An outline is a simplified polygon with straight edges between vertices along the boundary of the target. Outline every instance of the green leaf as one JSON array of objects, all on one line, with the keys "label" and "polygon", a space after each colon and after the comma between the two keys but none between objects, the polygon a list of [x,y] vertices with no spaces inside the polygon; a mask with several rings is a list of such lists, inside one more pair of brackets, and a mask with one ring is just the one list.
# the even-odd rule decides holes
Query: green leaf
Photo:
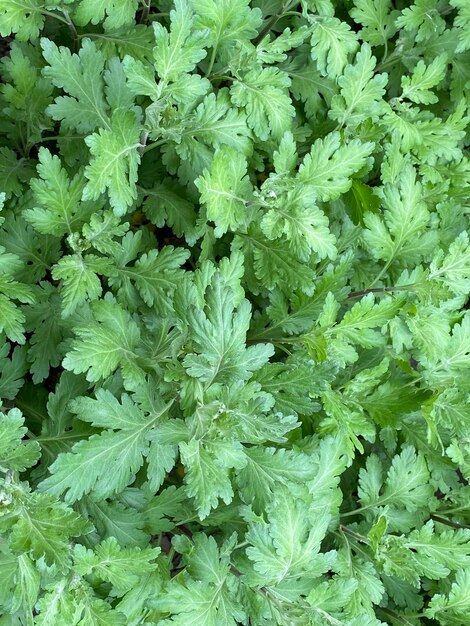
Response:
[{"label": "green leaf", "polygon": [[288,249],[282,240],[269,240],[257,228],[251,228],[246,236],[238,234],[234,240],[233,248],[242,251],[245,257],[246,277],[251,290],[256,293],[266,289],[271,289],[281,285],[289,284],[290,289],[302,289],[310,293],[315,275],[311,265],[301,261]]},{"label": "green leaf", "polygon": [[26,330],[31,333],[28,350],[28,359],[34,383],[42,382],[49,374],[51,367],[57,367],[64,355],[64,350],[62,342],[64,338],[65,330],[61,315],[62,302],[57,288],[48,283],[43,281],[35,292],[35,302],[25,310],[26,324]]},{"label": "green leaf", "polygon": [[286,60],[288,55],[285,53],[294,48],[298,48],[309,35],[309,28],[306,26],[301,26],[298,30],[292,30],[289,28],[285,28],[282,33],[275,38],[271,40],[270,36],[266,35],[257,47],[257,58],[264,63],[273,63]]},{"label": "green leaf", "polygon": [[24,327],[25,317],[18,306],[14,302],[15,300],[25,303],[30,303],[34,301],[32,291],[30,287],[14,280],[14,277],[23,265],[17,255],[6,252],[4,247],[0,245],[0,332],[4,332],[9,339],[21,344],[25,344]]},{"label": "green leaf", "polygon": [[2,242],[9,254],[19,258],[21,262],[16,264],[15,271],[15,277],[20,281],[31,284],[43,279],[51,265],[58,260],[60,253],[60,247],[57,238],[39,235],[19,214],[8,213],[0,230]]},{"label": "green leaf", "polygon": [[124,27],[110,32],[94,33],[93,38],[97,47],[101,50],[108,59],[117,56],[124,58],[127,54],[141,61],[151,61],[154,42],[153,29],[147,25],[142,24],[138,24],[130,27]]},{"label": "green leaf", "polygon": [[311,55],[322,75],[334,78],[340,75],[348,61],[349,54],[355,52],[358,46],[357,37],[346,22],[341,22],[337,17],[326,17],[317,20],[312,16],[313,28],[313,32],[311,42]]},{"label": "green leaf", "polygon": [[282,69],[286,72],[291,79],[290,91],[296,99],[301,101],[304,105],[305,112],[307,119],[316,119],[324,114],[325,103],[331,101],[331,97],[336,93],[336,86],[334,81],[327,76],[323,76],[317,68],[315,62],[311,60],[307,54],[300,54],[300,51],[296,56],[290,57],[288,61],[282,65]]},{"label": "green leaf", "polygon": [[422,187],[416,176],[416,170],[409,164],[402,169],[399,180],[397,185],[387,185],[383,188],[382,197],[382,202],[385,209],[383,217],[369,212],[364,217],[364,221],[367,228],[363,233],[364,242],[375,258],[387,260],[387,267],[396,260],[404,261],[410,263],[419,259],[434,248],[436,241],[436,234],[427,230],[430,217],[426,205],[422,200]]},{"label": "green leaf", "polygon": [[302,186],[300,194],[324,201],[336,198],[349,189],[352,183],[349,177],[367,164],[369,156],[375,147],[371,142],[363,143],[356,139],[341,145],[340,133],[334,132],[329,134],[323,139],[317,139],[300,166],[295,180]]},{"label": "green leaf", "polygon": [[451,244],[446,255],[441,249],[437,254],[430,265],[429,279],[444,284],[454,293],[458,295],[466,295],[470,290],[470,246],[468,234],[463,231]]},{"label": "green leaf", "polygon": [[55,498],[46,494],[30,493],[18,485],[13,487],[2,481],[2,491],[9,500],[6,504],[6,514],[0,525],[1,531],[11,530],[10,543],[12,550],[20,554],[28,554],[35,560],[43,558],[48,565],[56,565],[60,571],[66,571],[70,563],[70,537],[77,537],[89,531],[90,527],[79,515],[66,505]]},{"label": "green leaf", "polygon": [[[265,236],[270,240],[278,239],[285,236],[291,249],[297,258],[307,261],[313,251],[322,259],[326,257],[335,258],[337,253],[335,245],[335,238],[329,229],[329,223],[327,218],[319,209],[312,207],[303,207],[292,195],[288,195],[276,204],[276,208],[269,210],[261,220],[261,228]],[[286,205],[290,207],[285,209]]]},{"label": "green leaf", "polygon": [[374,74],[376,59],[372,55],[369,44],[364,43],[355,58],[355,63],[346,66],[342,75],[338,79],[341,95],[335,95],[332,100],[332,104],[329,116],[333,119],[338,121],[342,126],[347,125],[353,128],[367,119],[377,120],[382,113],[386,110],[386,106],[382,99],[387,81],[387,74]]},{"label": "green leaf", "polygon": [[145,523],[144,513],[133,508],[127,507],[118,501],[110,501],[104,500],[96,502],[90,497],[85,496],[76,504],[83,517],[91,519],[100,537],[105,538],[115,538],[122,547],[133,546],[148,547],[149,535],[143,530]]},{"label": "green leaf", "polygon": [[75,254],[62,257],[58,263],[53,267],[52,275],[55,280],[62,280],[62,286],[61,291],[63,295],[63,317],[69,317],[76,309],[79,305],[89,301],[97,300],[102,292],[102,286],[98,274],[108,275],[113,273],[113,267],[109,260],[95,255],[87,255]]},{"label": "green leaf", "polygon": [[122,277],[135,285],[138,292],[147,306],[152,307],[164,316],[172,313],[173,297],[174,293],[183,278],[183,271],[179,268],[189,257],[189,252],[181,248],[176,249],[171,246],[165,246],[160,251],[154,250],[143,254],[132,267],[118,268],[117,273],[117,280],[113,277],[110,281],[111,285],[119,284]]},{"label": "green leaf", "polygon": [[369,211],[375,214],[379,214],[380,200],[378,196],[374,194],[372,188],[358,180],[353,179],[350,191],[345,194],[344,200],[346,205],[351,211],[351,217],[354,223],[364,226],[364,215]]},{"label": "green leaf", "polygon": [[252,447],[245,450],[247,461],[246,466],[237,472],[237,481],[244,501],[248,503],[254,502],[258,508],[263,508],[271,496],[275,494],[282,484],[290,488],[297,483],[303,484],[308,480],[313,480],[317,469],[313,464],[309,463],[309,457],[301,452],[283,449]]},{"label": "green leaf", "polygon": [[107,189],[111,204],[117,217],[125,214],[128,209],[137,197],[136,183],[138,166],[140,162],[140,155],[137,149],[140,145],[140,129],[133,112],[118,110],[112,116],[110,128],[101,130],[87,137],[86,142],[90,149],[93,159],[85,169],[85,175],[88,180],[82,196],[83,200],[97,200]]},{"label": "green leaf", "polygon": [[458,15],[455,20],[454,23],[457,29],[459,43],[456,49],[456,52],[463,52],[470,49],[470,13],[468,5],[464,0],[450,0],[450,5],[458,9]]},{"label": "green leaf", "polygon": [[380,329],[388,323],[399,311],[402,303],[399,299],[388,298],[384,298],[377,303],[375,301],[374,295],[370,293],[358,302],[348,311],[344,315],[342,319],[330,332],[335,335],[350,342],[368,347],[382,344],[379,332],[372,329],[376,328]]},{"label": "green leaf", "polygon": [[252,372],[264,365],[273,353],[272,345],[245,346],[246,333],[249,327],[251,307],[248,301],[244,299],[236,308],[234,304],[233,292],[223,285],[221,277],[217,274],[208,293],[206,310],[202,310],[192,306],[188,315],[191,336],[195,351],[185,357],[183,363],[189,375],[205,382],[207,387],[214,382],[225,383],[248,379]]},{"label": "green leaf", "polygon": [[355,21],[363,26],[359,35],[372,46],[378,46],[386,44],[387,40],[394,35],[396,31],[396,27],[394,22],[395,12],[391,12],[392,4],[390,0],[354,0],[354,6],[350,11],[350,15]]},{"label": "green leaf", "polygon": [[71,452],[59,454],[56,460],[49,469],[52,474],[41,483],[41,490],[58,496],[64,494],[66,502],[74,502],[92,491],[95,498],[101,499],[123,490],[131,481],[142,465],[148,452],[148,433],[156,422],[166,411],[168,407],[161,405],[158,413],[146,417],[127,395],[123,395],[120,403],[111,393],[102,390],[97,392],[95,400],[84,397],[75,399],[71,408],[84,421],[89,421],[93,426],[104,428],[102,433],[81,440],[73,446]]},{"label": "green leaf", "polygon": [[[17,41],[10,44],[10,53],[2,58],[2,65],[3,83],[0,87],[0,91],[4,98],[4,105],[3,112],[6,119],[15,125],[10,134],[17,140],[21,136],[26,145],[33,145],[40,141],[43,133],[52,128],[52,121],[45,111],[52,101],[53,86],[48,78],[42,76],[41,71],[43,63],[33,47],[26,47]],[[33,163],[23,157],[16,165],[17,173],[23,181],[26,174],[29,178],[33,173]],[[16,159],[16,155],[8,165],[12,165]],[[5,154],[6,148],[2,148],[1,153]]]},{"label": "green leaf", "polygon": [[95,213],[91,215],[89,222],[83,225],[82,233],[87,242],[97,250],[102,253],[115,255],[119,253],[121,246],[115,239],[123,237],[128,230],[130,224],[126,223],[122,224],[120,219],[111,211],[105,211],[102,213]]},{"label": "green leaf", "polygon": [[247,41],[255,37],[261,22],[261,11],[258,7],[250,9],[248,0],[192,0],[192,4],[197,15],[194,26],[198,29],[205,30],[209,33],[207,45],[212,47],[214,57],[217,52],[223,62],[231,61],[229,54],[234,47],[234,42],[241,41]]},{"label": "green leaf", "polygon": [[432,38],[437,34],[441,34],[445,27],[445,22],[443,18],[436,9],[436,0],[416,0],[412,6],[404,8],[401,14],[396,21],[396,25],[406,31],[412,31],[415,35],[416,41],[420,42]]},{"label": "green leaf", "polygon": [[292,363],[269,363],[256,373],[256,380],[261,384],[263,389],[274,396],[277,409],[285,414],[296,413],[303,415],[311,415],[318,408],[318,403],[313,400],[326,386],[328,379],[328,373],[327,369],[316,368],[312,371],[311,365],[294,362]]},{"label": "green leaf", "polygon": [[216,97],[214,93],[208,94],[197,108],[194,115],[191,119],[191,132],[185,131],[187,142],[190,134],[216,149],[224,145],[230,146],[246,156],[250,156],[252,149],[250,140],[251,132],[247,125],[247,119],[243,112],[232,107],[227,89],[220,89]]},{"label": "green leaf", "polygon": [[439,534],[435,532],[433,520],[429,522],[420,529],[412,531],[408,536],[399,536],[387,535],[383,539],[379,548],[379,558],[382,562],[386,573],[406,580],[417,587],[422,576],[434,580],[448,577],[451,571],[468,568],[470,560],[470,531],[466,529],[454,530],[449,529]]},{"label": "green leaf", "polygon": [[0,398],[11,400],[15,398],[19,390],[22,386],[24,382],[23,377],[28,370],[28,365],[26,361],[26,353],[24,347],[17,346],[10,355],[11,349],[11,345],[6,342],[0,349]]},{"label": "green leaf", "polygon": [[14,33],[19,41],[37,38],[44,24],[44,16],[42,12],[43,4],[38,0],[0,0],[0,36],[7,37]]},{"label": "green leaf", "polygon": [[165,587],[164,591],[156,601],[156,605],[160,611],[173,614],[172,623],[179,626],[214,626],[220,623],[229,626],[234,626],[246,617],[237,600],[237,592],[238,584],[233,574],[230,573],[229,547],[233,548],[234,542],[229,546],[219,549],[213,537],[207,537],[202,534],[197,534],[194,538],[194,543],[189,554],[184,556],[188,562],[187,570],[190,575],[175,578]]},{"label": "green leaf", "polygon": [[433,507],[433,487],[429,481],[429,472],[424,458],[421,453],[417,453],[410,445],[402,449],[401,453],[394,456],[384,484],[382,476],[382,463],[376,455],[370,455],[366,463],[366,468],[360,470],[358,495],[362,507],[357,511],[366,515],[369,519],[379,511],[384,511],[384,507],[391,530],[400,529],[407,530],[408,515],[404,514],[405,511],[412,514],[422,509]]},{"label": "green leaf", "polygon": [[273,67],[268,67],[260,69],[252,69],[245,74],[241,80],[235,81],[230,91],[233,104],[245,109],[248,124],[258,138],[266,141],[270,135],[275,139],[280,139],[286,130],[290,128],[295,111],[287,92],[290,82],[289,76]]},{"label": "green leaf", "polygon": [[261,12],[258,8],[250,9],[248,0],[243,0],[215,2],[215,0],[196,0],[192,3],[198,14],[194,26],[198,29],[207,29],[210,34],[209,45],[220,53],[222,58],[226,58],[224,54],[233,46],[233,42],[238,40],[242,41],[252,39],[257,35],[257,30],[261,23]]},{"label": "green leaf", "polygon": [[456,381],[459,380],[459,375],[468,365],[468,360],[470,348],[470,314],[466,313],[460,323],[454,325],[452,329],[452,334],[447,336],[444,342],[440,343],[438,353],[430,360],[428,374],[429,378],[435,384],[444,389],[450,386],[455,386]]},{"label": "green leaf", "polygon": [[464,0],[254,0],[0,0],[0,400],[0,626],[383,626],[383,622],[461,626],[468,623],[470,551],[470,377],[470,290],[469,191],[470,10]]},{"label": "green leaf", "polygon": [[158,22],[153,23],[156,44],[154,48],[154,65],[163,85],[185,79],[185,75],[192,71],[198,62],[204,58],[207,53],[204,47],[207,41],[207,33],[194,30],[194,18],[189,3],[184,0],[175,0],[175,7],[170,13],[171,25],[170,32]]},{"label": "green leaf", "polygon": [[207,217],[216,223],[215,235],[219,237],[229,230],[236,230],[245,227],[253,213],[247,206],[252,195],[252,186],[246,174],[247,166],[246,159],[232,147],[224,146],[217,151],[213,159],[210,171],[205,170],[202,176],[196,179],[195,183],[201,193],[201,201],[207,206]]},{"label": "green leaf", "polygon": [[115,538],[111,537],[97,545],[93,550],[88,549],[81,545],[75,545],[73,557],[75,571],[81,575],[88,575],[92,574],[102,580],[110,583],[118,595],[122,595],[133,588],[142,576],[154,570],[155,566],[153,562],[160,553],[160,548],[151,548],[141,549],[136,547],[124,549],[120,546]]},{"label": "green leaf", "polygon": [[38,598],[40,589],[40,575],[31,559],[26,555],[19,555],[17,562],[18,568],[16,578],[17,586],[12,598],[13,604],[10,611],[13,613],[21,609],[26,612],[31,612]]},{"label": "green leaf", "polygon": [[40,457],[40,451],[39,444],[34,441],[23,441],[23,438],[27,432],[27,428],[24,425],[24,417],[19,409],[12,409],[7,413],[0,413],[0,471],[5,472],[9,470],[22,471],[34,465]]},{"label": "green leaf", "polygon": [[16,153],[5,147],[0,147],[0,182],[2,192],[8,197],[12,195],[18,196],[21,195],[22,186],[21,182],[29,180],[34,172],[26,160],[22,158],[18,159]]},{"label": "green leaf", "polygon": [[470,573],[468,569],[458,570],[454,581],[448,594],[436,594],[432,597],[428,607],[425,611],[426,616],[433,618],[438,618],[440,623],[444,626],[456,626],[462,623],[466,618],[470,605],[469,595],[470,589]]},{"label": "green leaf", "polygon": [[241,469],[246,463],[243,448],[238,442],[231,443],[219,441],[214,446],[206,445],[195,438],[188,442],[182,442],[179,447],[182,462],[186,469],[185,481],[187,485],[187,495],[194,498],[200,520],[206,518],[212,508],[216,508],[220,499],[226,504],[231,504],[234,494],[228,470],[234,468]]},{"label": "green leaf", "polygon": [[120,366],[126,379],[131,384],[143,381],[143,373],[137,363],[137,355],[135,350],[138,345],[140,337],[139,327],[129,314],[114,301],[109,298],[96,302],[94,309],[94,320],[76,328],[76,333],[79,338],[73,341],[72,348],[67,354],[63,362],[64,368],[77,374],[85,373],[89,381],[97,381],[108,376]]},{"label": "green leaf", "polygon": [[49,585],[47,592],[37,604],[37,615],[35,619],[38,626],[46,626],[52,621],[61,626],[72,623],[78,624],[77,620],[71,621],[76,614],[83,623],[104,626],[125,626],[126,620],[124,614],[115,610],[104,600],[97,598],[91,586],[84,580],[80,578],[76,579],[72,582],[63,578],[53,584]]},{"label": "green leaf", "polygon": [[49,78],[55,86],[64,90],[69,95],[56,97],[54,104],[47,108],[52,118],[62,122],[65,128],[77,130],[82,133],[87,133],[98,127],[110,128],[102,76],[105,62],[104,57],[89,38],[82,39],[80,50],[78,54],[71,54],[68,48],[62,46],[58,48],[54,42],[42,37],[41,42],[44,57],[49,65],[44,68],[44,75]]},{"label": "green leaf", "polygon": [[328,526],[329,518],[326,512],[321,515],[316,512],[312,515],[307,504],[299,498],[295,498],[285,489],[281,489],[266,508],[267,521],[260,519],[251,524],[245,537],[250,544],[246,551],[248,556],[254,563],[254,570],[264,586],[275,586],[284,581],[295,580],[302,576],[310,580],[320,576],[331,567],[335,559],[335,552],[318,553]]},{"label": "green leaf", "polygon": [[402,98],[406,98],[416,103],[425,104],[430,104],[438,102],[438,98],[431,90],[442,82],[446,74],[447,68],[447,59],[446,55],[438,55],[428,66],[421,60],[418,62],[411,76],[403,76],[401,80],[402,94]]},{"label": "green leaf", "polygon": [[133,23],[138,4],[138,0],[99,0],[98,3],[93,0],[80,0],[79,4],[74,15],[77,25],[84,26],[90,23],[95,25],[103,21],[106,30],[116,29]]},{"label": "green leaf", "polygon": [[143,193],[147,196],[143,206],[143,211],[153,224],[160,228],[165,224],[172,228],[175,233],[178,237],[185,237],[186,241],[192,246],[195,242],[197,237],[196,224],[196,214],[194,204],[184,195],[184,189],[175,183],[172,179],[169,178],[161,182],[156,183],[152,188],[143,190]]},{"label": "green leaf", "polygon": [[82,175],[75,175],[71,181],[66,171],[61,165],[59,157],[50,153],[46,148],[41,147],[39,151],[39,162],[37,169],[40,179],[35,179],[30,182],[34,195],[35,201],[39,206],[25,210],[23,214],[26,220],[32,224],[37,231],[43,234],[49,234],[60,237],[66,234],[71,234],[87,217],[90,209],[80,203],[85,181]]}]

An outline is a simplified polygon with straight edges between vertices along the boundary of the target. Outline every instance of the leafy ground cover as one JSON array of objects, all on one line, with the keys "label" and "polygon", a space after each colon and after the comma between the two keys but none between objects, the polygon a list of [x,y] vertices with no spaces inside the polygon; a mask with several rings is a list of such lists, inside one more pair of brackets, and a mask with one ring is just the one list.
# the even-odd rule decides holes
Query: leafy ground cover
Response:
[{"label": "leafy ground cover", "polygon": [[468,0],[161,0],[0,0],[0,32],[4,54],[0,64],[0,399],[0,626],[118,626],[123,625],[244,626],[464,626],[470,624],[470,318],[466,305],[470,289],[469,201],[470,7]]}]

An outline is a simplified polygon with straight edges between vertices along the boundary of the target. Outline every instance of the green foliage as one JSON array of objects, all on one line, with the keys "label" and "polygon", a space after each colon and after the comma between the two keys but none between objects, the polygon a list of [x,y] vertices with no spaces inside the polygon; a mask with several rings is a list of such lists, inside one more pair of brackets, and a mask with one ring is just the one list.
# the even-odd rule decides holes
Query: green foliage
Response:
[{"label": "green foliage", "polygon": [[161,0],[0,0],[0,35],[7,50],[0,62],[0,620],[1,626],[396,626],[463,626],[470,621],[470,321],[469,166],[470,79],[470,3],[466,0]]}]

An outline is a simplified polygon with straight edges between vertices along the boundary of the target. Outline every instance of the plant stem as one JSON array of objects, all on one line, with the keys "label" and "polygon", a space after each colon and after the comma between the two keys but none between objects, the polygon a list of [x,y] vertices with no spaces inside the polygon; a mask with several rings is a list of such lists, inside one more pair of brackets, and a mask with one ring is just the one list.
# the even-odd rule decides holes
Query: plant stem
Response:
[{"label": "plant stem", "polygon": [[148,19],[151,20],[157,19],[160,17],[167,17],[171,14],[168,12],[160,12],[156,13],[153,13],[148,16]]},{"label": "plant stem", "polygon": [[382,64],[384,63],[388,56],[388,40],[385,36],[384,38],[384,53],[382,59]]},{"label": "plant stem", "polygon": [[256,46],[262,41],[265,36],[285,14],[285,13],[290,11],[298,2],[298,0],[292,0],[292,1],[285,3],[282,8],[280,13],[272,16],[271,17],[253,41],[253,44]]},{"label": "plant stem", "polygon": [[[399,615],[399,614],[392,610],[384,607],[377,607],[377,610],[383,613],[389,617],[390,618],[402,624],[404,624],[408,626],[414,626],[413,624],[404,617]],[[413,614],[413,617],[422,617],[422,615],[420,614]]]},{"label": "plant stem", "polygon": [[150,151],[166,143],[166,139],[162,139],[157,141],[146,145],[144,149],[143,150],[142,154],[145,154]]},{"label": "plant stem", "polygon": [[79,135],[56,135],[54,136],[44,137],[39,141],[32,145],[36,145],[50,141],[55,141],[61,139],[80,139],[84,140],[85,136]]},{"label": "plant stem", "polygon": [[217,44],[215,44],[212,49],[211,55],[208,68],[205,74],[206,78],[207,77],[211,74],[214,64],[217,51]]},{"label": "plant stem", "polygon": [[456,522],[453,521],[435,514],[431,514],[430,517],[433,520],[437,522],[457,529],[470,529],[470,525],[463,524]]},{"label": "plant stem", "polygon": [[145,130],[141,132],[140,139],[140,145],[138,149],[138,151],[141,157],[143,156],[145,150],[146,144],[148,137],[149,132]]},{"label": "plant stem", "polygon": [[401,54],[398,53],[396,47],[387,58],[384,54],[384,56],[379,64],[375,66],[374,73],[379,72],[396,62],[399,61]]},{"label": "plant stem", "polygon": [[394,260],[393,256],[385,265],[370,285],[368,289],[371,289],[385,274]]},{"label": "plant stem", "polygon": [[370,293],[385,293],[397,291],[409,290],[413,289],[416,285],[416,283],[409,284],[400,286],[388,287],[375,287],[377,288],[370,287],[361,291],[350,292],[346,299],[351,299],[361,297]]},{"label": "plant stem", "polygon": [[355,539],[357,541],[364,544],[369,545],[369,542],[367,538],[352,530],[346,526],[345,526],[341,524],[339,526],[339,530]]},{"label": "plant stem", "polygon": [[70,26],[68,21],[63,17],[60,16],[56,13],[52,11],[45,10],[41,10],[42,15],[48,16],[57,20],[67,25],[68,26]]},{"label": "plant stem", "polygon": [[65,19],[68,26],[73,39],[73,45],[74,51],[76,51],[78,47],[78,43],[79,37],[75,26],[70,16],[66,10],[62,9],[61,11],[64,16]]},{"label": "plant stem", "polygon": [[139,21],[140,23],[144,23],[148,18],[150,10],[151,2],[151,0],[147,0],[143,2],[143,8],[141,16]]}]

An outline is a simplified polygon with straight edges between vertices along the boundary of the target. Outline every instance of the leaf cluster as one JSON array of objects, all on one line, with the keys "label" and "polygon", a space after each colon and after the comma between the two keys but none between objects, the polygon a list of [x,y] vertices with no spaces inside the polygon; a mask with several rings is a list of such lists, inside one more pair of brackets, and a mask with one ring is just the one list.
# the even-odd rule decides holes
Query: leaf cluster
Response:
[{"label": "leaf cluster", "polygon": [[161,0],[0,0],[0,36],[10,43],[0,63],[0,618],[1,626],[394,626],[460,626],[470,623],[470,245],[469,236],[470,10],[468,0]]}]

